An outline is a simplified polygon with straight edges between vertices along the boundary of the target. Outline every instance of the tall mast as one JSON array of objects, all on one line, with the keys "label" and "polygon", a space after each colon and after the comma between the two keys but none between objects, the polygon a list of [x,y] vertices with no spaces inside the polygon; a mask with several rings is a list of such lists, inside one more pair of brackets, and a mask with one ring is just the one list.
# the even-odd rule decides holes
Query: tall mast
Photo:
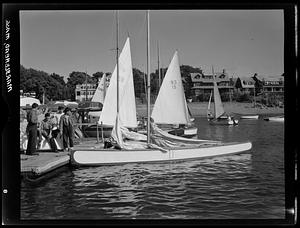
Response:
[{"label": "tall mast", "polygon": [[254,106],[256,109],[256,93],[255,95],[256,91],[255,84],[254,85]]},{"label": "tall mast", "polygon": [[85,76],[85,85],[86,83],[85,87],[86,89],[85,94],[86,94],[85,99],[87,102],[88,98],[87,95],[88,97],[87,92],[88,94],[87,82],[87,71],[86,69]]},{"label": "tall mast", "polygon": [[119,50],[118,46],[119,40],[119,20],[118,9],[116,12],[116,53],[117,69],[117,116],[119,113],[119,60],[118,62]]},{"label": "tall mast", "polygon": [[149,38],[150,36],[149,31],[150,33],[149,16],[149,10],[147,10],[147,95],[148,93],[147,98],[147,142],[149,145],[150,141],[150,40]]},{"label": "tall mast", "polygon": [[[217,88],[215,88],[217,85],[215,78],[214,72],[214,68],[212,64],[212,73],[214,85],[213,90],[214,90]],[[214,97],[213,95],[214,101],[214,115],[216,119],[216,103],[215,92],[213,91],[213,93]]]},{"label": "tall mast", "polygon": [[159,82],[158,80],[159,84],[158,82],[158,88],[160,88],[161,82],[161,75],[160,70],[159,57],[160,53],[159,52],[159,42],[157,43],[158,53],[158,78]]}]

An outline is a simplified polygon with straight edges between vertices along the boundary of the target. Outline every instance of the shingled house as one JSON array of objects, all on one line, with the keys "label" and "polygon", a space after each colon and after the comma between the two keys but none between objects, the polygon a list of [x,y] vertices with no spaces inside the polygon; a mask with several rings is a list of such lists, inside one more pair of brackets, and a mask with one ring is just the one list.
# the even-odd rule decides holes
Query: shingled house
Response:
[{"label": "shingled house", "polygon": [[[197,96],[202,94],[203,95],[210,94],[213,89],[213,83],[214,79],[212,74],[205,74],[202,72],[198,73],[192,73],[190,74],[192,83],[193,85],[191,89],[192,89],[193,95]],[[215,73],[215,80],[218,86],[221,95],[225,93],[229,94],[233,92],[234,88],[232,81],[229,77],[225,70],[222,71],[224,72],[219,72]]]}]

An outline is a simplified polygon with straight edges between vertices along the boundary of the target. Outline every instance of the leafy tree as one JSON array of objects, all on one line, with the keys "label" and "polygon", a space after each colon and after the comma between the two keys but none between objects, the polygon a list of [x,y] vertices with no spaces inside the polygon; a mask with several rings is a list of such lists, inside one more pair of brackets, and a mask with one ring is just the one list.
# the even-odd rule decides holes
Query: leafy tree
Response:
[{"label": "leafy tree", "polygon": [[98,83],[99,79],[101,79],[104,73],[102,72],[97,72],[93,74],[92,77],[93,79],[94,77],[95,82]]},{"label": "leafy tree", "polygon": [[135,97],[142,98],[142,94],[145,94],[145,83],[144,76],[145,74],[139,70],[135,68],[133,68],[133,76],[135,92]]},{"label": "leafy tree", "polygon": [[68,78],[67,81],[68,95],[69,95],[71,100],[75,100],[75,93],[76,85],[78,84],[91,83],[95,83],[95,79],[90,76],[84,72],[78,72],[72,71],[74,72],[70,73]]},{"label": "leafy tree", "polygon": [[186,99],[192,96],[192,92],[191,88],[193,87],[190,74],[193,73],[200,73],[203,71],[199,68],[195,68],[191,66],[187,65],[184,65],[180,66],[180,69],[182,78],[184,78],[183,84],[185,92]]},{"label": "leafy tree", "polygon": [[41,102],[43,98],[43,94],[45,94],[45,100],[52,100],[50,99],[57,100],[64,99],[64,93],[63,95],[65,81],[60,81],[64,78],[56,74],[52,74],[51,76],[47,73],[45,72],[36,70],[31,68],[27,69],[21,65],[20,68],[20,89],[21,89],[25,92],[35,92],[37,97]]},{"label": "leafy tree", "polygon": [[255,73],[253,77],[252,77],[255,82],[255,86],[254,84],[255,87],[256,95],[258,95],[262,93],[263,87],[263,81],[259,80],[257,77],[257,73]]},{"label": "leafy tree", "polygon": [[37,77],[39,77],[39,83],[37,86],[38,90],[37,95],[41,101],[44,93],[46,98],[50,100],[55,99],[53,100],[58,100],[62,99],[63,84],[62,84],[60,80],[61,80],[59,75],[55,76],[55,77],[59,78],[59,81],[58,81],[46,73],[41,71],[31,70],[31,74],[37,74]]},{"label": "leafy tree", "polygon": [[59,75],[55,73],[53,73],[49,76],[51,77],[61,84],[62,85],[64,86],[66,84],[64,80],[64,77]]}]

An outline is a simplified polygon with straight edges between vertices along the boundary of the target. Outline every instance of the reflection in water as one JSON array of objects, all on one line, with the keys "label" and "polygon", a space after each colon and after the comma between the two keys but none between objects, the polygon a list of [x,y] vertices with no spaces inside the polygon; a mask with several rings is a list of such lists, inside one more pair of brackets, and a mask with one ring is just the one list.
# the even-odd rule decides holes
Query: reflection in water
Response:
[{"label": "reflection in water", "polygon": [[131,164],[112,166],[81,168],[73,168],[37,186],[22,185],[21,214],[22,218],[34,219],[38,218],[53,219],[112,219],[124,218],[149,219],[167,219],[171,218],[184,219],[204,219],[235,218],[239,219],[264,218],[284,218],[284,180],[283,157],[283,125],[269,124],[265,121],[240,121],[239,126],[208,126],[207,119],[195,119],[199,129],[199,138],[206,138],[227,141],[252,141],[253,149],[242,154],[209,158],[191,161],[150,164]]}]

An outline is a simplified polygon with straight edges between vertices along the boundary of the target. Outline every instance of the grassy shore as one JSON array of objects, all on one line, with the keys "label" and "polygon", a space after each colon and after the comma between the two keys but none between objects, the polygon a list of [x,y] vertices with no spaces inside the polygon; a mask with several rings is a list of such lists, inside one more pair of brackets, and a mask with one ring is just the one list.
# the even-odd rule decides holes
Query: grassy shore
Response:
[{"label": "grassy shore", "polygon": [[[255,108],[252,103],[227,102],[224,102],[223,105],[226,113],[231,114],[237,114],[248,115],[252,114],[267,115],[280,115],[284,114],[284,110],[283,108],[275,107],[271,107]],[[206,116],[208,104],[208,102],[191,102],[193,103],[188,103],[188,106],[191,112],[194,117],[200,116]],[[146,116],[147,113],[146,104],[138,104],[137,107],[137,111],[138,115],[142,116]],[[151,105],[151,110],[152,112],[153,105]]]}]

